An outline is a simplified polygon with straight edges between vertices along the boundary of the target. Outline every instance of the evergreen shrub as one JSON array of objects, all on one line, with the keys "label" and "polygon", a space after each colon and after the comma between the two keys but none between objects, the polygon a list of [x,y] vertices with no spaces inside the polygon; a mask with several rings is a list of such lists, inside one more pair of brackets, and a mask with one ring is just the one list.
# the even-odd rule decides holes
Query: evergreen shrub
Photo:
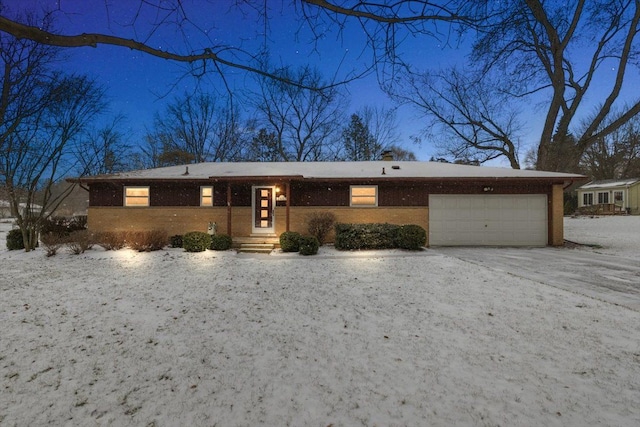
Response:
[{"label": "evergreen shrub", "polygon": [[402,249],[413,250],[421,250],[425,246],[427,238],[425,229],[418,225],[411,224],[401,226],[398,232],[397,242],[397,246]]},{"label": "evergreen shrub", "polygon": [[317,254],[320,245],[318,239],[314,236],[305,236],[300,238],[299,243],[299,253],[302,255],[313,255]]},{"label": "evergreen shrub", "polygon": [[183,244],[183,236],[181,235],[172,235],[170,239],[170,243],[171,247],[176,248],[182,248]]},{"label": "evergreen shrub", "polygon": [[387,249],[396,248],[400,226],[386,223],[350,224],[339,223],[335,225],[335,231],[336,235],[334,244],[336,249],[341,250],[382,249]]},{"label": "evergreen shrub", "polygon": [[225,234],[216,234],[211,237],[211,242],[210,249],[218,251],[224,251],[229,250],[232,246],[232,239],[229,235]]},{"label": "evergreen shrub", "polygon": [[282,233],[279,238],[280,246],[283,252],[298,252],[299,250],[301,236],[300,233],[292,231],[288,231]]},{"label": "evergreen shrub", "polygon": [[188,252],[201,252],[207,250],[211,245],[211,237],[208,233],[197,231],[192,231],[184,234],[183,239],[183,248]]},{"label": "evergreen shrub", "polygon": [[7,233],[6,238],[6,246],[8,250],[20,250],[24,249],[24,243],[22,233],[20,229],[12,229]]}]

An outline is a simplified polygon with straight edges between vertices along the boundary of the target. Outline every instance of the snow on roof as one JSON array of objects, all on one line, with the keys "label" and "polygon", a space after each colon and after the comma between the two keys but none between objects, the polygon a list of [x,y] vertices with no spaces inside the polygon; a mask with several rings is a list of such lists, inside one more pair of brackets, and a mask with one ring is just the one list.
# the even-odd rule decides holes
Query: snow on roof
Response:
[{"label": "snow on roof", "polygon": [[572,180],[584,178],[582,175],[550,172],[452,164],[436,162],[404,161],[364,161],[360,162],[216,162],[182,165],[82,178],[83,181],[121,180],[159,180],[174,179],[178,180],[246,178],[271,177],[315,179],[357,179],[448,178],[532,178]]},{"label": "snow on roof", "polygon": [[640,182],[640,178],[629,178],[631,179],[617,180],[606,180],[592,181],[578,188],[581,189],[609,188],[618,187],[624,187],[635,184]]}]

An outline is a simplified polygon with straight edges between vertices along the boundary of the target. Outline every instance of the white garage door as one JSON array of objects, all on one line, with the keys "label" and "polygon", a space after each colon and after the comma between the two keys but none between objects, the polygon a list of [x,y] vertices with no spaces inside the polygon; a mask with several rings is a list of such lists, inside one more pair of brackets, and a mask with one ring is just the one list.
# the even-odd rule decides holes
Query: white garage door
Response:
[{"label": "white garage door", "polygon": [[548,241],[547,200],[547,195],[429,195],[429,245],[454,246],[468,245],[509,246],[546,246]]}]

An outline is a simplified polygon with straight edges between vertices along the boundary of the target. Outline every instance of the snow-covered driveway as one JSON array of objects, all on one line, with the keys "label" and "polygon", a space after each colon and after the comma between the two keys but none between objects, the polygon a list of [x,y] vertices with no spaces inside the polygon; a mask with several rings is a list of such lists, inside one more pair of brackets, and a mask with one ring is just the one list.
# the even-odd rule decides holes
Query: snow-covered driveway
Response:
[{"label": "snow-covered driveway", "polygon": [[636,259],[626,258],[618,254],[612,255],[586,250],[555,248],[460,248],[450,247],[433,249],[437,253],[447,255],[497,271],[504,272],[541,283],[640,311],[640,264]]}]

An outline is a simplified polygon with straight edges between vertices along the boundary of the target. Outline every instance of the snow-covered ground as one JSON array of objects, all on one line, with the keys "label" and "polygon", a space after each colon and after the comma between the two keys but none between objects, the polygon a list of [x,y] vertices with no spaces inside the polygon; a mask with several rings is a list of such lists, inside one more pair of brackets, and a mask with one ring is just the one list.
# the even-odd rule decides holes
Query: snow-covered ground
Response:
[{"label": "snow-covered ground", "polygon": [[[76,425],[151,426],[330,426],[497,426],[640,426],[640,312],[608,303],[427,250],[417,254],[394,251],[343,253],[324,248],[319,256],[250,256],[210,251],[192,254],[173,249],[151,253],[93,250],[79,256],[63,253],[47,259],[41,249],[30,253],[6,251],[4,231],[0,236],[0,426]],[[577,250],[600,251],[640,261],[640,217],[565,219],[567,240],[598,245]]]}]

